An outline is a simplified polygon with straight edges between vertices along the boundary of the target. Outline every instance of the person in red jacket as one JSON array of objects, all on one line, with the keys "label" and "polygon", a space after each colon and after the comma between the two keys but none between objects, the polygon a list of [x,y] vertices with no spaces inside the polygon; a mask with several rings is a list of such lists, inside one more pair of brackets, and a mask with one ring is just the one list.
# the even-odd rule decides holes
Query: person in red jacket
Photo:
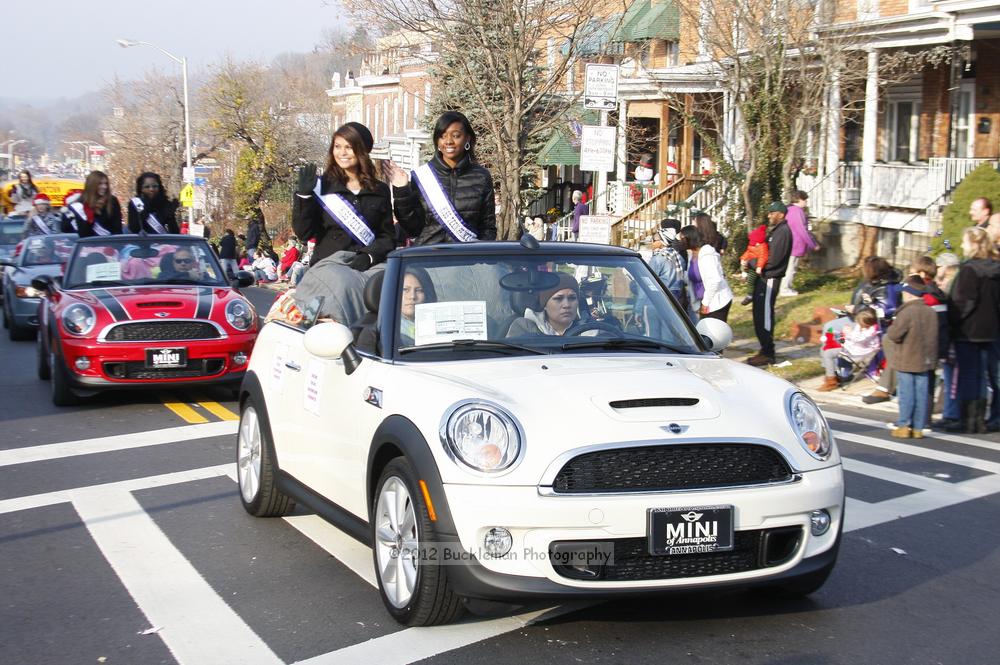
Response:
[{"label": "person in red jacket", "polygon": [[290,238],[286,244],[286,248],[281,257],[278,273],[278,281],[288,281],[292,270],[295,265],[299,260],[301,252],[295,239]]}]

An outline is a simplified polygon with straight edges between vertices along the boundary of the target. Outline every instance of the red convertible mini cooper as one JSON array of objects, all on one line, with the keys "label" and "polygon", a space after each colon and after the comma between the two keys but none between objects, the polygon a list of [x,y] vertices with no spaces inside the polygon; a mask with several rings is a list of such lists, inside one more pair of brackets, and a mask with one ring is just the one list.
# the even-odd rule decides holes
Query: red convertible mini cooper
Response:
[{"label": "red convertible mini cooper", "polygon": [[79,398],[110,389],[188,385],[220,385],[238,389],[257,335],[257,313],[236,288],[252,284],[252,275],[242,272],[230,283],[206,240],[184,235],[116,235],[81,239],[75,247],[62,279],[46,276],[35,279],[31,285],[45,293],[40,309],[38,344],[38,376],[51,381],[53,402],[60,406],[72,404]]}]

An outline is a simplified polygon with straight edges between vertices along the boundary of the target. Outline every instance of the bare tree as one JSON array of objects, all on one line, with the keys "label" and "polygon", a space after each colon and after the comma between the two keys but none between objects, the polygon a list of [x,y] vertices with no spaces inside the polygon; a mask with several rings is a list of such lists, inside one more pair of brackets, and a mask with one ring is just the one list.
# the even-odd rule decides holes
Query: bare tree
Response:
[{"label": "bare tree", "polygon": [[384,33],[400,32],[415,48],[429,43],[433,48],[434,95],[439,109],[443,104],[467,113],[479,133],[478,151],[499,185],[502,211],[498,224],[498,238],[514,238],[517,231],[517,212],[523,205],[522,195],[537,168],[531,156],[557,126],[566,122],[570,110],[580,95],[567,93],[567,73],[575,71],[586,47],[594,46],[597,32],[606,27],[608,17],[624,14],[623,0],[607,0],[595,3],[591,0],[515,0],[499,3],[479,0],[346,0],[345,6],[364,25],[372,26]]}]

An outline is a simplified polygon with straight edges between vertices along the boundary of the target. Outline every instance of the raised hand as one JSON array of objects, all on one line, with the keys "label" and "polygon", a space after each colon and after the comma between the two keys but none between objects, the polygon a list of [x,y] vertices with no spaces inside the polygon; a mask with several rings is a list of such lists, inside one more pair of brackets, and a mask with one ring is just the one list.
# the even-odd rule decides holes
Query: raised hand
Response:
[{"label": "raised hand", "polygon": [[391,160],[385,160],[383,164],[384,175],[393,187],[404,187],[408,184],[409,180],[408,174]]},{"label": "raised hand", "polygon": [[308,163],[298,168],[298,178],[297,193],[306,195],[312,192],[315,188],[317,176],[317,169],[316,164]]}]

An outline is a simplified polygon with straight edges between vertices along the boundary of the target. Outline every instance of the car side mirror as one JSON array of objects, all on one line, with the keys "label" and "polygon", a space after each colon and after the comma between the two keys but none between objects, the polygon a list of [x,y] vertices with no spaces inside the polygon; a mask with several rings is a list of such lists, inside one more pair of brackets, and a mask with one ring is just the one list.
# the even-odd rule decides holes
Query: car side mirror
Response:
[{"label": "car side mirror", "polygon": [[242,288],[252,286],[255,282],[254,274],[248,271],[241,270],[237,272],[231,283],[234,288]]},{"label": "car side mirror", "polygon": [[31,286],[38,291],[49,292],[51,291],[54,283],[55,283],[52,277],[48,275],[42,275],[31,280]]},{"label": "car side mirror", "polygon": [[731,327],[726,323],[718,319],[712,318],[702,318],[696,326],[696,329],[706,343],[710,350],[720,352],[724,349],[731,343],[733,335]]},{"label": "car side mirror", "polygon": [[316,324],[305,333],[304,345],[306,350],[311,354],[321,358],[332,359],[339,357],[343,360],[346,374],[351,375],[357,368],[362,360],[353,346],[354,339],[351,330],[344,325],[334,322]]}]

